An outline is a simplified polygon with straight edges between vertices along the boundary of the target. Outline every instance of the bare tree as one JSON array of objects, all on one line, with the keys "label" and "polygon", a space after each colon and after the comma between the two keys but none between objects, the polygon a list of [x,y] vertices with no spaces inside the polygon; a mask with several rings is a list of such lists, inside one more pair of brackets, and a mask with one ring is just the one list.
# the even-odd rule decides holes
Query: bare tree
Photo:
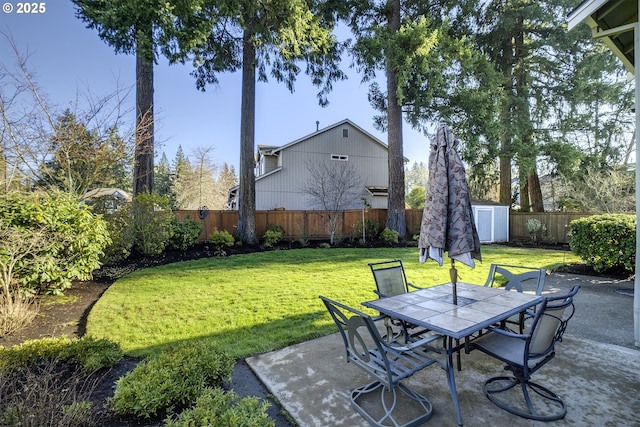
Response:
[{"label": "bare tree", "polygon": [[0,337],[20,329],[34,319],[38,311],[38,306],[30,296],[25,296],[16,278],[20,264],[24,262],[36,263],[40,261],[39,255],[46,252],[52,243],[42,230],[25,230],[13,227],[0,223]]},{"label": "bare tree", "polygon": [[22,186],[33,187],[37,182],[54,183],[67,191],[79,194],[110,177],[117,165],[125,163],[123,170],[129,168],[134,130],[123,119],[127,113],[123,107],[129,90],[118,88],[110,94],[98,96],[93,94],[79,95],[62,112],[51,105],[38,86],[28,65],[29,54],[22,55],[10,35],[0,32],[0,41],[6,42],[14,56],[0,59],[0,184],[6,194],[10,189]]},{"label": "bare tree", "polygon": [[360,207],[363,194],[363,182],[354,165],[345,162],[333,161],[327,161],[318,163],[306,162],[309,174],[308,178],[301,187],[302,191],[308,195],[312,206],[319,209],[327,211],[328,219],[328,228],[330,235],[330,244],[334,243],[335,234],[341,218],[341,211],[346,209]]},{"label": "bare tree", "polygon": [[562,207],[568,210],[573,210],[581,212],[600,213],[614,213],[635,212],[634,173],[623,169],[613,169],[605,171],[601,171],[594,168],[587,168],[581,180],[572,180],[562,177],[555,189],[555,195]]}]

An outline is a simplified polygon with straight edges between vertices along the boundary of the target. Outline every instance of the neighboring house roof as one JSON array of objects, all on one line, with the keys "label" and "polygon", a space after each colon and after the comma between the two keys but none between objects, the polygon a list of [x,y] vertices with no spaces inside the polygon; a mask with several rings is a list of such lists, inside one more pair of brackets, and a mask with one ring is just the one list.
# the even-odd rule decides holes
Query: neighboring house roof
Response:
[{"label": "neighboring house roof", "polygon": [[[263,152],[264,150],[265,154],[276,155],[281,151],[301,142],[305,141],[314,136],[327,132],[343,125],[348,124],[354,127],[369,137],[374,141],[379,144],[386,149],[388,149],[388,146],[371,134],[348,119],[344,119],[344,120],[312,133],[305,136],[282,146],[273,147],[267,146],[259,146],[259,147],[264,147]],[[405,162],[409,160],[405,158]]]},{"label": "neighboring house roof", "polygon": [[98,188],[96,189],[90,190],[85,193],[82,198],[83,199],[95,198],[107,196],[111,196],[120,199],[127,200],[131,200],[131,195],[127,192],[123,190],[116,188]]},{"label": "neighboring house roof", "polygon": [[[385,203],[388,196],[387,169],[388,146],[383,142],[348,119],[345,119],[280,146],[258,144],[255,159],[256,204],[258,209],[273,209],[281,207],[297,206],[291,209],[308,209],[308,202],[302,200],[309,198],[298,188],[309,172],[306,161],[319,162],[321,156],[330,156],[331,160],[353,162],[365,179],[363,191],[363,196],[375,198],[375,204]],[[233,208],[237,202],[239,184],[229,189],[229,206]],[[359,147],[358,151],[353,147]]]}]

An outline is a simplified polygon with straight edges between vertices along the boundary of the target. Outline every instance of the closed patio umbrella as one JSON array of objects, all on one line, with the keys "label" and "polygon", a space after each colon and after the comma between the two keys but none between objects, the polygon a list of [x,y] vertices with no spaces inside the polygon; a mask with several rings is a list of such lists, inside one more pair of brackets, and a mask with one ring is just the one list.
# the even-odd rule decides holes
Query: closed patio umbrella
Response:
[{"label": "closed patio umbrella", "polygon": [[453,303],[458,304],[456,285],[457,279],[456,259],[474,269],[476,260],[481,260],[480,243],[473,216],[465,169],[457,150],[458,141],[445,123],[441,122],[432,141],[428,167],[429,175],[426,200],[422,218],[419,242],[420,262],[424,263],[430,258],[442,265],[445,250],[451,259],[450,275],[453,288]]}]

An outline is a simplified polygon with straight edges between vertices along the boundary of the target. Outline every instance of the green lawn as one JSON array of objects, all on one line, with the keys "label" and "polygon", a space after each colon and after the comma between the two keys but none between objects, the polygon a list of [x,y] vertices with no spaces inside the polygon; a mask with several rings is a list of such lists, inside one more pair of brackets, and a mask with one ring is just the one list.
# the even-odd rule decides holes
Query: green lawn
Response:
[{"label": "green lawn", "polygon": [[[398,258],[402,259],[409,281],[418,286],[427,287],[449,281],[449,258],[445,256],[445,264],[441,268],[432,259],[423,265],[418,262],[418,248],[378,248],[374,249],[305,249],[272,251],[177,263],[134,272],[112,284],[93,308],[88,319],[87,334],[96,337],[106,337],[119,343],[127,354],[139,356],[159,351],[168,343],[196,339],[211,340],[237,358],[281,348],[296,343],[335,332],[336,328],[318,296],[322,295],[362,309],[361,302],[376,298],[374,281],[367,263]],[[552,269],[564,264],[580,262],[571,252],[492,246],[483,246],[483,260],[473,270],[457,262],[460,282],[484,284],[491,263],[515,264]]]}]

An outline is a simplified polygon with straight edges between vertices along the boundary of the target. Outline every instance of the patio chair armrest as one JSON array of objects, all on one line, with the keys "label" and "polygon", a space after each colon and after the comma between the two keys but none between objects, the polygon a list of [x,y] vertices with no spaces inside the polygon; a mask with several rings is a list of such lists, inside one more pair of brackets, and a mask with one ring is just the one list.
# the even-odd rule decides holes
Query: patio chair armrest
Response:
[{"label": "patio chair armrest", "polygon": [[486,329],[490,332],[493,332],[502,335],[514,338],[523,339],[523,340],[528,338],[530,336],[527,334],[519,334],[503,329],[494,327],[490,327]]},{"label": "patio chair armrest", "polygon": [[400,352],[412,351],[414,349],[419,347],[423,347],[442,337],[441,335],[429,335],[429,336],[405,345],[400,345],[393,343],[386,343],[388,342],[383,343],[384,346]]},{"label": "patio chair armrest", "polygon": [[377,295],[378,295],[379,298],[384,298],[388,297],[388,296],[384,294],[377,290],[373,290],[373,292]]}]

